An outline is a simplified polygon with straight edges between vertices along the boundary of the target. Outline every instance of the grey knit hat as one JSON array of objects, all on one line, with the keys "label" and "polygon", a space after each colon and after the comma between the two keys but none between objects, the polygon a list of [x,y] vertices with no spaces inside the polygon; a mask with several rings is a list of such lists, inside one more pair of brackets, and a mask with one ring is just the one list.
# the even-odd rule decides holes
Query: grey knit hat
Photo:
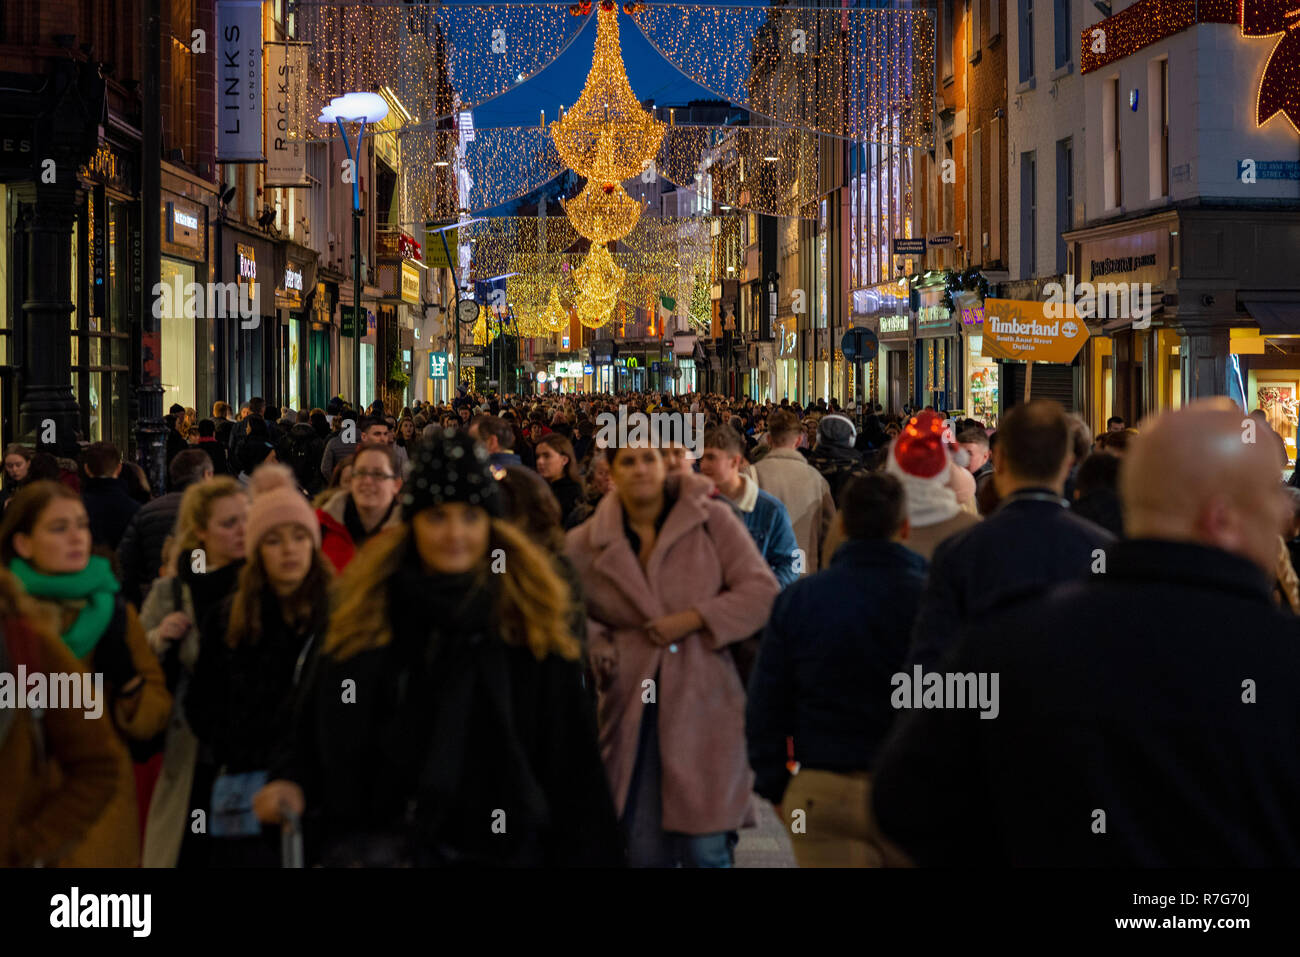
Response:
[{"label": "grey knit hat", "polygon": [[852,421],[845,416],[837,414],[830,414],[821,418],[818,427],[819,439],[831,445],[852,447],[856,440],[857,431]]}]

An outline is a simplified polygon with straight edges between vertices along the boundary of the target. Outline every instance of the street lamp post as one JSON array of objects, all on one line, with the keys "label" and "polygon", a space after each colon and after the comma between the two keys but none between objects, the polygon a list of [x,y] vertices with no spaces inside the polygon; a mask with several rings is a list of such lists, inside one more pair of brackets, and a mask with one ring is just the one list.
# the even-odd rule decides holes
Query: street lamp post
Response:
[{"label": "street lamp post", "polygon": [[[361,253],[361,222],[363,214],[360,203],[359,190],[360,151],[366,123],[378,123],[387,117],[389,108],[383,97],[373,93],[355,92],[336,97],[323,110],[317,122],[337,124],[349,160],[354,165],[352,170],[354,281],[353,330],[355,340],[353,380],[355,400],[360,411],[361,405],[362,323],[360,261]],[[357,122],[358,128],[355,150],[349,141],[344,122]]]}]

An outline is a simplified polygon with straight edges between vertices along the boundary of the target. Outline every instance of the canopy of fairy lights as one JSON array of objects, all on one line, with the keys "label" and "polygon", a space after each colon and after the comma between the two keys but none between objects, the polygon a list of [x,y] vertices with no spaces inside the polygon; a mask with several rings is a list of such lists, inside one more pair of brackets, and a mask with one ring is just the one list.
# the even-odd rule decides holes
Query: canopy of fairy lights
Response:
[{"label": "canopy of fairy lights", "polygon": [[427,4],[395,0],[298,0],[296,7],[296,40],[309,43],[309,77],[306,111],[313,118],[334,94],[350,90],[392,89],[410,112],[414,125],[436,125],[436,120],[453,118],[458,110],[469,110],[525,82],[550,65],[586,27],[590,17],[573,17],[568,3]]},{"label": "canopy of fairy lights", "polygon": [[933,144],[932,116],[935,36],[931,11],[782,5],[707,5],[660,3],[630,5],[629,14],[651,45],[681,72],[717,96],[777,123],[848,139],[878,141],[900,146],[926,148]]},{"label": "canopy of fairy lights", "polygon": [[[628,2],[621,8],[656,50],[683,74],[739,109],[722,124],[676,123],[670,111],[644,109],[628,80],[619,37],[620,6],[611,0],[553,3],[437,4],[399,0],[298,0],[293,40],[309,43],[307,95],[287,124],[309,142],[326,143],[338,134],[331,126],[312,125],[331,97],[344,90],[378,91],[396,109],[367,135],[385,138],[373,151],[397,173],[397,190],[387,222],[417,231],[427,223],[459,223],[457,273],[460,282],[504,279],[512,320],[522,335],[549,336],[568,329],[571,316],[593,329],[642,309],[654,317],[662,297],[696,328],[708,328],[715,285],[744,271],[742,212],[808,219],[829,187],[820,151],[832,137],[905,148],[928,148],[933,142],[934,19],[932,11]],[[577,101],[550,124],[544,114],[537,126],[474,127],[473,109],[531,79],[557,59],[594,18],[597,32],[590,70]],[[696,215],[684,218],[645,215],[648,200],[673,187],[683,190]],[[481,314],[475,326],[476,342],[500,332],[501,316]],[[498,216],[512,205],[539,215]],[[549,207],[534,195],[568,197]]]}]

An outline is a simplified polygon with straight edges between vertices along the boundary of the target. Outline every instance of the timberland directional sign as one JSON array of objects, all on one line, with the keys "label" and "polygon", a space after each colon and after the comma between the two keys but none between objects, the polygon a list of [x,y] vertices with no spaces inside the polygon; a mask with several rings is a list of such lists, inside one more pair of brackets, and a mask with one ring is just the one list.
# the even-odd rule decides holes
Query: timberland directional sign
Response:
[{"label": "timberland directional sign", "polygon": [[986,299],[982,354],[986,357],[1062,363],[1071,363],[1090,336],[1084,320],[1071,318],[1048,318],[1048,303],[1033,301]]}]

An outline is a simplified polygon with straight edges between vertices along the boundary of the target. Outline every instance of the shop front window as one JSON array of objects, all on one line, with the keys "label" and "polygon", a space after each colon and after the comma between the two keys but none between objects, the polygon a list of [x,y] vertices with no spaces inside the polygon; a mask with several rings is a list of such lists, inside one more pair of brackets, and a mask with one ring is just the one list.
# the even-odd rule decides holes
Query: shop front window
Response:
[{"label": "shop front window", "polygon": [[982,355],[982,333],[967,335],[966,388],[965,404],[967,415],[984,423],[986,427],[996,427],[998,408],[998,367],[996,361]]},{"label": "shop front window", "polygon": [[[196,408],[195,383],[195,318],[186,316],[185,294],[170,297],[170,308],[164,308],[160,317],[161,349],[161,371],[164,411],[174,404]],[[183,292],[195,279],[195,267],[189,263],[164,257],[161,261],[161,283],[175,291],[178,283]]]}]

